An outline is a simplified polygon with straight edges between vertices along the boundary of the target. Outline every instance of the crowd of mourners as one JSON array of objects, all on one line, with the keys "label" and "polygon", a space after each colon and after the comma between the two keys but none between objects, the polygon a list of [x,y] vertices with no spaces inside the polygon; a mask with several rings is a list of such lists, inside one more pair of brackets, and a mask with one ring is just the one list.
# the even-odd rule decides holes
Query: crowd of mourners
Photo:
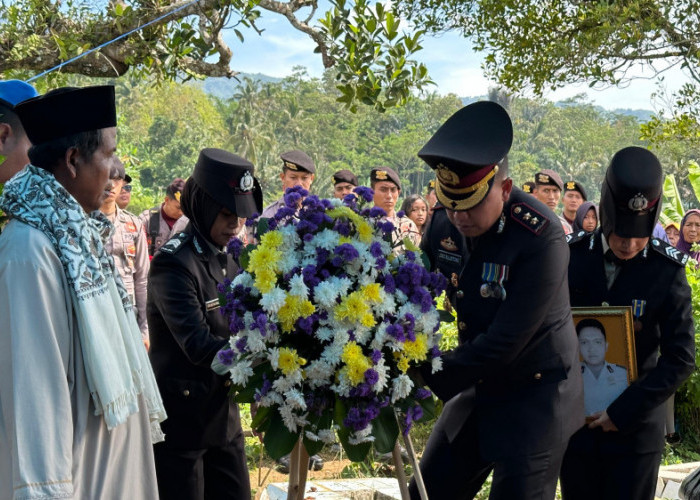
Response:
[{"label": "crowd of mourners", "polygon": [[[613,153],[596,203],[589,201],[583,184],[544,169],[519,189],[509,176],[508,157],[514,130],[506,109],[485,100],[462,108],[447,120],[417,154],[435,174],[423,193],[403,194],[400,175],[391,167],[373,167],[368,179],[374,202],[394,228],[389,238],[397,255],[420,248],[447,282],[444,306],[455,313],[460,345],[442,356],[443,370],[419,369],[409,375],[445,402],[419,463],[429,499],[474,498],[492,472],[490,499],[552,499],[560,482],[563,499],[652,499],[664,444],[679,439],[674,426],[673,394],[695,368],[695,337],[685,263],[700,254],[700,210],[689,210],[681,221],[660,225],[663,177],[661,164],[653,153],[636,145]],[[225,250],[234,238],[253,244],[256,236],[247,218],[271,219],[285,205],[282,197],[263,208],[263,193],[251,162],[226,150],[203,147],[188,179],[173,179],[161,204],[136,215],[128,211],[133,182],[117,155],[117,112],[113,87],[58,88],[40,96],[25,81],[0,81],[0,208],[8,221],[0,234],[0,499],[247,499],[251,492],[238,405],[229,398],[231,381],[210,369],[215,354],[230,341],[228,320],[220,313],[218,285],[239,273],[239,262]],[[574,323],[572,307],[628,306],[633,308],[636,380],[629,375],[630,368],[605,359],[612,333],[594,317]],[[308,152],[293,150],[280,154],[280,192],[299,186],[311,193],[317,167]],[[361,182],[351,170],[340,170],[332,175],[333,196],[345,200]],[[323,468],[321,456],[312,455],[308,468]],[[419,485],[411,480],[410,496],[420,498]],[[281,458],[279,469],[289,470],[289,457]]]}]

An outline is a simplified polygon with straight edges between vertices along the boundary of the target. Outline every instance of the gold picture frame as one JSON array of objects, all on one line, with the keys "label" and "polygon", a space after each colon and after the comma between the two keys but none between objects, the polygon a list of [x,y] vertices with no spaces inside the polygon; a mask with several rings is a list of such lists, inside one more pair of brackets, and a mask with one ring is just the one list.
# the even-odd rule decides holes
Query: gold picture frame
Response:
[{"label": "gold picture frame", "polygon": [[612,401],[637,378],[637,370],[634,331],[634,321],[632,307],[602,306],[600,307],[572,307],[572,314],[579,341],[579,353],[584,384],[584,396],[587,418],[605,410]]}]

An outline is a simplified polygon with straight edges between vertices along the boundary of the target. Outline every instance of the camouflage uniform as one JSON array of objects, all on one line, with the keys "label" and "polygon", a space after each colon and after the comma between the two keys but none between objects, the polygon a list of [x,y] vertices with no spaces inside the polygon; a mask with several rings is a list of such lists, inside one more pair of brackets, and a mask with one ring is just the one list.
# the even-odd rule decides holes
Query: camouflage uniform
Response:
[{"label": "camouflage uniform", "polygon": [[106,243],[105,250],[114,257],[115,264],[134,305],[138,323],[144,340],[149,338],[148,326],[146,318],[147,280],[150,265],[146,236],[143,226],[138,217],[117,207],[115,214],[107,216],[114,225],[115,229],[111,237]]}]

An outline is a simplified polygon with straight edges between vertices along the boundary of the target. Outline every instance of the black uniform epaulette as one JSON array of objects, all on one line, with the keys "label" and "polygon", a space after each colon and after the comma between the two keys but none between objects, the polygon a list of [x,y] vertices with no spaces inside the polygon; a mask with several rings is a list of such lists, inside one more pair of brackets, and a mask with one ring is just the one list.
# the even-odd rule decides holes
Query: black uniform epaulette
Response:
[{"label": "black uniform epaulette", "polygon": [[511,218],[530,231],[537,235],[539,235],[549,223],[549,219],[538,211],[527,204],[522,202],[520,203],[516,203],[511,206]]},{"label": "black uniform epaulette", "polygon": [[671,260],[684,267],[690,257],[680,250],[677,249],[671,245],[659,239],[655,238],[651,238],[651,247],[659,253],[665,256]]},{"label": "black uniform epaulette", "polygon": [[166,243],[162,245],[159,251],[170,254],[175,254],[178,250],[184,246],[183,244],[190,239],[192,235],[190,233],[180,232],[171,237]]},{"label": "black uniform epaulette", "polygon": [[565,236],[567,244],[573,244],[588,238],[594,238],[595,233],[585,231],[581,230],[576,232],[570,233]]}]

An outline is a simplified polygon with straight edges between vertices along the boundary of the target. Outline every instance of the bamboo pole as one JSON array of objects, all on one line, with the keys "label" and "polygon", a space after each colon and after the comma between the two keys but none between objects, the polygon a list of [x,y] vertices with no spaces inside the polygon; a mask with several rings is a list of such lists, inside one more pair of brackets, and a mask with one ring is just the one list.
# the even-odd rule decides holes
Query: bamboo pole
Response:
[{"label": "bamboo pole", "polygon": [[309,455],[300,437],[299,463],[298,476],[298,488],[297,493],[296,500],[304,500],[306,484],[308,475],[309,466]]},{"label": "bamboo pole", "polygon": [[398,438],[392,451],[392,455],[395,467],[396,474],[399,485],[402,500],[410,500],[410,497],[408,489],[408,483],[404,468],[402,459],[401,454],[400,446]]},{"label": "bamboo pole", "polygon": [[287,500],[296,500],[299,489],[300,446],[302,446],[300,438],[295,445],[290,455],[290,464],[288,488]]},{"label": "bamboo pole", "polygon": [[422,476],[409,433],[403,433],[402,431],[401,420],[399,416],[399,412],[395,409],[395,415],[400,431],[403,436],[404,442],[413,470],[413,475],[421,500],[429,500],[429,499]]}]

